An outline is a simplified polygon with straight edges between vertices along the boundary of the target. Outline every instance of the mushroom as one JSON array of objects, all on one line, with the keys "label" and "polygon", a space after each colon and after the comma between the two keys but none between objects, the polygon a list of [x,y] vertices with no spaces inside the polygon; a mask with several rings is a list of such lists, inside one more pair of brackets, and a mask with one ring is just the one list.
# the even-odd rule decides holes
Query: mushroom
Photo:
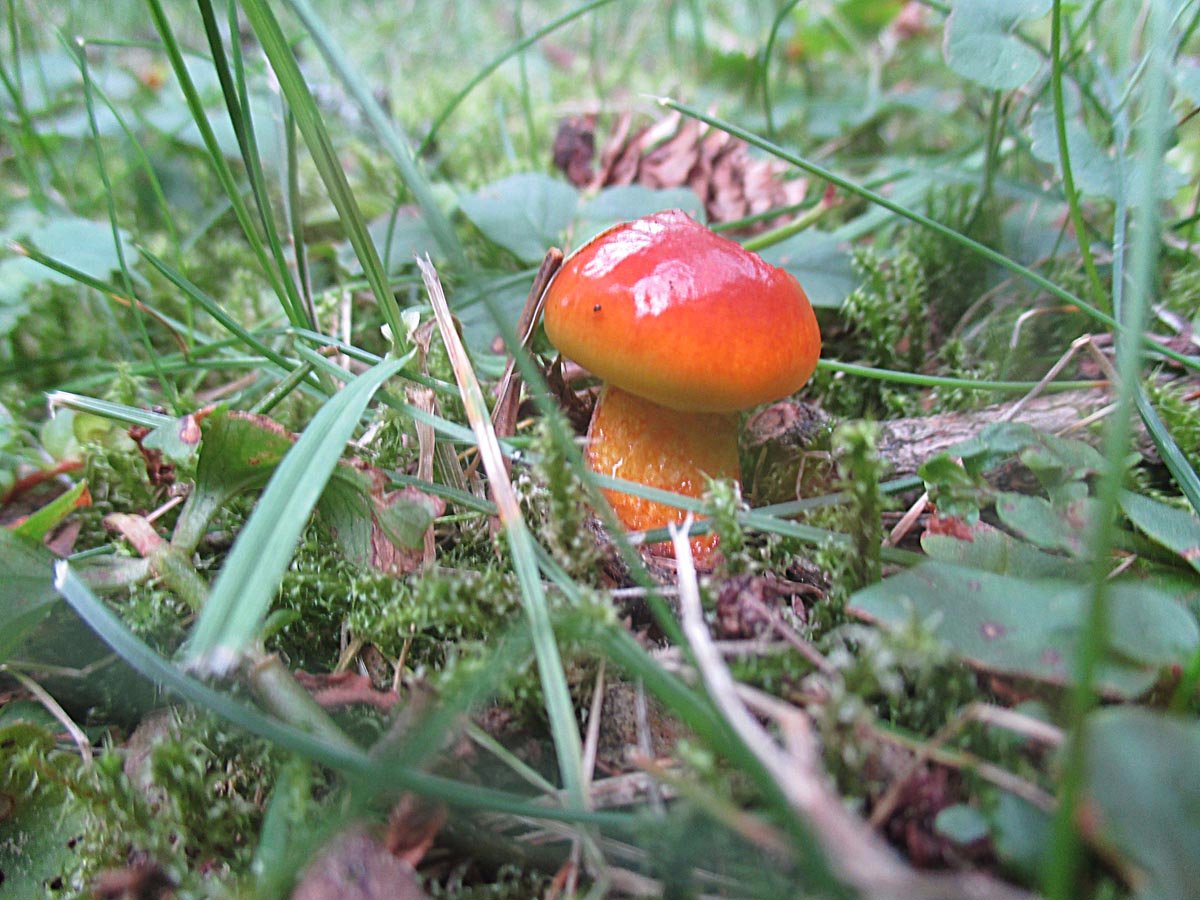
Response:
[{"label": "mushroom", "polygon": [[[620,224],[598,235],[567,258],[546,291],[544,316],[547,334],[558,350],[605,382],[589,427],[586,460],[593,471],[693,497],[702,495],[706,477],[740,479],[736,414],[745,409],[786,396],[801,387],[814,371],[820,350],[820,334],[813,310],[797,279],[734,242],[712,232],[678,209]],[[680,509],[608,489],[604,492],[622,525],[631,530],[647,530],[683,519]],[[716,536],[694,539],[693,551],[705,558],[716,547]]]}]

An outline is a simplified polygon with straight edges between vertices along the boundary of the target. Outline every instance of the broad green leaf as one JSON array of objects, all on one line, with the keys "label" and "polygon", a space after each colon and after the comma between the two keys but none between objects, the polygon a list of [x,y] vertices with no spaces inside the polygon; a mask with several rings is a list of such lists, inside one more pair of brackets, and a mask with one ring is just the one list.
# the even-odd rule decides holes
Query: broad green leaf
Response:
[{"label": "broad green leaf", "polygon": [[[1067,138],[1073,178],[1078,191],[1084,195],[1115,200],[1122,191],[1119,181],[1121,172],[1114,157],[1099,145],[1081,121],[1073,117],[1066,121]],[[1061,175],[1061,169],[1054,109],[1042,106],[1035,109],[1031,121],[1032,140],[1031,151],[1041,161],[1054,165]],[[1164,161],[1160,167],[1159,192],[1162,197],[1169,197],[1185,183],[1187,179],[1176,169]],[[1133,167],[1127,164],[1125,170],[1127,180],[1132,177]]]},{"label": "broad green leaf", "polygon": [[763,251],[761,255],[765,260],[790,272],[800,281],[810,301],[815,307],[838,308],[859,283],[849,254],[841,241],[832,234],[809,229]]},{"label": "broad green leaf", "polygon": [[1006,90],[1018,88],[1037,74],[1043,63],[1042,55],[1034,48],[1023,43],[1016,33],[1022,24],[1041,18],[1051,10],[1051,0],[956,0],[946,24],[945,54],[948,65],[957,73],[988,88]]},{"label": "broad green leaf", "polygon": [[1132,492],[1123,492],[1120,499],[1121,507],[1132,523],[1154,541],[1176,553],[1195,569],[1200,572],[1200,521],[1194,515]]},{"label": "broad green leaf", "polygon": [[[48,256],[98,280],[107,280],[112,272],[119,270],[120,263],[113,241],[112,227],[108,221],[94,221],[72,216],[54,218],[26,234],[26,240]],[[136,258],[135,249],[127,234],[121,233],[122,251],[127,261]],[[71,281],[64,276],[40,266],[46,280]]]},{"label": "broad green leaf", "polygon": [[[393,275],[413,265],[416,257],[430,255],[435,261],[441,258],[439,246],[434,234],[422,218],[411,209],[403,210],[393,219],[390,214],[376,219],[368,225],[368,231],[375,246],[380,259],[386,262],[388,273]],[[361,274],[362,266],[349,242],[337,245],[337,256],[339,264],[351,274]]]},{"label": "broad green leaf", "polygon": [[1064,551],[1079,559],[1088,556],[1088,542],[1097,501],[1085,496],[1066,503],[1054,504],[1041,497],[1003,491],[996,498],[996,511],[1002,523],[1035,545],[1043,549]]},{"label": "broad green leaf", "polygon": [[1148,900],[1192,900],[1200,883],[1200,728],[1193,719],[1184,720],[1139,707],[1122,707],[1100,711],[1091,720],[1087,750],[1086,776],[1089,804],[1099,841],[1130,861],[1141,877],[1134,896]]},{"label": "broad green leaf", "polygon": [[506,177],[460,199],[460,207],[468,219],[492,242],[508,250],[524,263],[540,263],[549,247],[561,244],[563,235],[574,218],[579,199],[578,192],[566,182],[538,173],[523,173]]},{"label": "broad green leaf", "polygon": [[705,221],[705,206],[696,193],[686,188],[653,189],[640,185],[622,185],[604,188],[593,198],[583,203],[578,212],[577,220],[572,230],[572,245],[578,247],[608,227],[665,210],[680,209],[699,221]]},{"label": "broad green leaf", "polygon": [[1015,868],[1031,880],[1036,878],[1044,869],[1046,853],[1051,846],[1050,833],[1052,824],[1047,813],[1023,799],[1012,794],[1001,792],[990,816],[991,820],[993,844],[998,854],[1005,863]]},{"label": "broad green leaf", "polygon": [[506,274],[482,272],[460,292],[460,298],[453,310],[460,324],[464,340],[471,351],[473,359],[481,373],[487,371],[485,367],[490,359],[500,361],[494,374],[498,375],[503,371],[504,361],[498,354],[505,353],[502,336],[489,307],[482,299],[486,295],[492,306],[509,322],[516,322],[527,299],[533,277],[533,272],[518,279]]},{"label": "broad green leaf", "polygon": [[188,649],[190,663],[213,673],[227,673],[240,659],[243,649],[257,637],[271,602],[305,526],[365,408],[377,389],[406,364],[408,358],[386,360],[359,376],[323,406],[271,476],[255,508],[242,529],[213,586],[210,597],[197,620]]},{"label": "broad green leaf", "polygon": [[[0,812],[0,871],[3,875],[3,895],[9,900],[39,900],[59,892],[51,885],[75,864],[72,838],[78,837],[85,823],[80,805],[67,803],[66,792],[56,777],[14,779],[14,773],[0,766],[0,798],[12,806]],[[27,722],[6,714],[0,728],[0,746],[41,747],[46,754],[54,747],[57,724],[35,714]]]},{"label": "broad green leaf", "polygon": [[922,548],[933,559],[1003,575],[1014,575],[1028,578],[1053,577],[1083,580],[1089,573],[1089,564],[1047,553],[1000,530],[980,522],[971,527],[972,540],[964,540],[948,535],[926,534],[921,539]]},{"label": "broad green leaf", "polygon": [[0,662],[6,660],[21,643],[26,634],[46,616],[57,599],[52,580],[53,557],[43,546],[14,534],[7,529],[0,528]]},{"label": "broad green leaf", "polygon": [[1181,58],[1178,62],[1175,69],[1175,86],[1181,96],[1193,105],[1200,105],[1200,60],[1193,58]]},{"label": "broad green leaf", "polygon": [[961,845],[968,844],[989,836],[988,820],[976,809],[966,804],[959,803],[944,808],[935,816],[934,827],[937,833]]},{"label": "broad green leaf", "polygon": [[205,417],[196,434],[194,418],[187,417],[162,427],[176,430],[175,436],[160,438],[163,446],[194,443],[198,436],[202,440],[194,487],[180,515],[173,540],[176,545],[190,550],[196,546],[214,514],[240,492],[259,488],[265,484],[294,443],[291,434],[269,418],[221,408]]},{"label": "broad green leaf", "polygon": [[[1078,635],[1091,594],[1089,585],[1059,580],[1028,580],[929,561],[855,594],[851,599],[852,612],[892,628],[918,620],[955,653],[982,669],[1064,684],[1070,680]],[[1186,661],[1200,642],[1200,632],[1194,618],[1169,596],[1138,582],[1122,581],[1108,587],[1113,652],[1101,666],[1096,682],[1111,694],[1137,696],[1153,684],[1161,668]]]},{"label": "broad green leaf", "polygon": [[[164,443],[193,446],[203,434],[195,486],[181,517],[173,540],[178,547],[193,547],[215,512],[240,493],[258,489],[267,483],[294,444],[293,435],[269,417],[220,408],[205,418],[199,427],[191,415],[160,428]],[[432,518],[427,507],[413,499],[420,491],[400,496],[384,496],[385,480],[381,472],[345,461],[335,467],[317,502],[320,517],[345,557],[364,566],[371,565],[373,524],[383,528],[389,540],[404,547],[418,546]]]}]

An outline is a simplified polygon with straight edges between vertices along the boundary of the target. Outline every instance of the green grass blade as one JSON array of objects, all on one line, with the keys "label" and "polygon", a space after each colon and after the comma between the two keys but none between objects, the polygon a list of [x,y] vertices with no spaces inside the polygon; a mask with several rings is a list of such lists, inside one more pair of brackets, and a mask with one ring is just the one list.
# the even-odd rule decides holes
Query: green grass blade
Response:
[{"label": "green grass blade", "polygon": [[1051,80],[1057,147],[1063,183],[1063,191],[1067,202],[1070,219],[1075,232],[1084,270],[1087,276],[1093,304],[1110,312],[1113,306],[1098,274],[1089,241],[1087,225],[1084,219],[1074,178],[1068,143],[1066,116],[1063,85],[1064,77],[1062,55],[1062,0],[1053,0],[1051,16]]},{"label": "green grass blade", "polygon": [[[739,126],[669,98],[661,98],[662,105],[723,131],[877,206],[927,228],[977,254],[983,258],[1019,276],[1066,303],[1076,306],[1087,315],[1119,332],[1124,328],[1121,322],[1037,272],[977,241],[921,213],[909,208],[809,160],[799,156]],[[1193,370],[1200,370],[1200,357],[1184,355],[1144,337],[1144,342],[1155,352]]]},{"label": "green grass blade", "polygon": [[380,258],[357,203],[351,190],[315,101],[278,22],[267,0],[245,0],[243,8],[273,69],[296,122],[362,268],[394,340],[399,341],[406,332],[401,322],[399,307],[389,288]]},{"label": "green grass blade", "polygon": [[[817,362],[819,368],[864,378],[925,387],[945,387],[957,389],[1018,393],[1026,393],[1039,386],[1041,382],[992,380],[980,379],[976,380],[883,369],[829,359],[822,359]],[[1106,387],[1107,381],[1050,381],[1041,388],[1046,393],[1070,390]]]},{"label": "green grass blade", "polygon": [[398,791],[409,790],[466,809],[486,810],[533,818],[601,825],[621,828],[630,825],[630,817],[624,814],[571,811],[529,802],[515,795],[474,784],[466,784],[374,759],[368,754],[330,745],[306,732],[268,716],[261,711],[211,687],[179,669],[145,644],[80,580],[68,563],[60,560],[55,569],[54,586],[87,625],[129,665],[145,677],[187,701],[208,710],[234,724],[273,743],[343,773],[379,785],[386,785]]},{"label": "green grass blade", "polygon": [[116,422],[145,427],[152,429],[169,425],[176,420],[169,416],[110,401],[88,397],[66,391],[59,390],[47,394],[47,401],[51,408],[62,407],[99,416]]},{"label": "green grass blade", "polygon": [[[259,269],[267,279],[289,319],[295,315],[279,272],[275,268],[257,231],[252,217],[230,168],[217,141],[202,101],[187,68],[182,50],[161,4],[161,0],[147,0],[151,18],[161,38],[170,63],[206,149],[209,161],[224,191],[236,218],[259,264]],[[302,325],[307,322],[293,320],[293,324]]]},{"label": "green grass blade", "polygon": [[1115,530],[1114,521],[1125,476],[1123,463],[1132,435],[1132,416],[1139,390],[1143,348],[1140,340],[1156,279],[1161,236],[1158,190],[1170,121],[1167,94],[1169,79],[1169,35],[1163,3],[1152,3],[1147,7],[1145,71],[1139,86],[1142,95],[1141,112],[1132,197],[1133,238],[1130,249],[1129,284],[1121,309],[1124,328],[1118,333],[1116,354],[1119,377],[1116,407],[1107,424],[1103,451],[1109,466],[1097,485],[1096,527],[1090,537],[1090,549],[1096,561],[1093,574],[1093,593],[1081,634],[1069,706],[1070,735],[1064,753],[1058,810],[1054,818],[1051,850],[1045,884],[1047,897],[1064,900],[1078,895],[1078,881],[1083,860],[1082,843],[1077,824],[1085,777],[1088,715],[1095,706],[1094,682],[1108,640],[1107,584]]},{"label": "green grass blade", "polygon": [[138,245],[137,248],[145,260],[188,298],[211,316],[215,321],[250,348],[259,353],[285,371],[290,371],[295,365],[279,353],[264,343],[242,326],[215,301],[183,275],[144,247]]},{"label": "green grass blade", "polygon": [[290,6],[304,25],[329,66],[338,76],[357,103],[398,170],[401,178],[421,210],[422,217],[448,261],[457,268],[465,267],[466,259],[460,241],[448,218],[442,210],[408,146],[408,140],[394,120],[390,119],[374,96],[370,88],[334,41],[330,32],[307,0],[287,0]]},{"label": "green grass blade", "polygon": [[465,98],[504,63],[557,29],[592,11],[614,0],[591,0],[555,19],[511,45],[483,67],[451,100],[441,111],[431,126],[418,148],[417,155],[422,156],[430,149],[441,128]]},{"label": "green grass blade", "polygon": [[563,784],[573,804],[582,809],[587,805],[583,789],[582,748],[573,705],[562,664],[537,563],[533,538],[523,517],[501,455],[500,448],[483,394],[450,314],[448,305],[433,266],[427,258],[419,262],[432,303],[438,327],[450,358],[505,533],[520,586]]},{"label": "green grass blade", "polygon": [[193,629],[187,653],[190,663],[200,670],[225,675],[240,661],[243,649],[256,639],[264,618],[309,517],[362,414],[375,391],[407,362],[405,358],[387,360],[355,379],[323,406],[271,477],[252,514],[243,527],[213,586],[212,592]]},{"label": "green grass blade", "polygon": [[158,355],[152,343],[144,318],[143,309],[135,291],[121,237],[115,200],[95,111],[95,105],[87,58],[87,48],[82,38],[77,38],[73,46],[68,45],[76,60],[84,88],[84,101],[96,157],[97,167],[103,187],[118,269],[125,293],[132,301],[129,307],[130,316],[136,324],[136,329],[158,380],[165,390],[172,405],[178,410],[179,396],[175,383],[158,365]]},{"label": "green grass blade", "polygon": [[[251,188],[266,241],[287,300],[289,319],[294,322],[308,322],[307,315],[288,266],[275,222],[246,91],[240,46],[236,38],[231,42],[235,72],[231,70],[210,0],[199,0],[198,4],[215,69]],[[230,23],[230,34],[238,35],[236,20]],[[237,16],[231,9],[231,19]]]}]

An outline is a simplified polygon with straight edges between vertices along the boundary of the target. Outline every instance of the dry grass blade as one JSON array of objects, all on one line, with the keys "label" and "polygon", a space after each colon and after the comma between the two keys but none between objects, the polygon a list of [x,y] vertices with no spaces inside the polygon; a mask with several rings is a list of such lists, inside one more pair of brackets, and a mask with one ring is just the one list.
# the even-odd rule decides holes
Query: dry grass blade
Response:
[{"label": "dry grass blade", "polygon": [[806,716],[798,710],[780,724],[792,753],[785,752],[748,710],[739,696],[738,687],[712,640],[705,620],[688,535],[690,517],[681,527],[669,526],[676,557],[681,623],[706,688],[722,715],[759,761],[769,771],[795,812],[807,823],[834,871],[863,897],[878,900],[1029,900],[1031,894],[976,873],[924,874],[907,867],[865,823],[849,812],[820,769],[819,758]]},{"label": "dry grass blade", "polygon": [[464,345],[456,329],[440,280],[427,255],[417,261],[429,296],[441,336],[448,353],[468,419],[475,437],[492,496],[507,537],[521,589],[562,779],[572,804],[583,810],[585,801],[582,770],[582,748],[572,703],[555,638],[533,548],[533,540],[524,521],[484,399],[483,394]]}]

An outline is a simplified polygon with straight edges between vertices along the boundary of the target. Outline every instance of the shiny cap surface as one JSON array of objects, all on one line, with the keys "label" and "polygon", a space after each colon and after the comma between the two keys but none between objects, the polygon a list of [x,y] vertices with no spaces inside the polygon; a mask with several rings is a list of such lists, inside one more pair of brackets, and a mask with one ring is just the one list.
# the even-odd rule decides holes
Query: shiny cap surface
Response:
[{"label": "shiny cap surface", "polygon": [[785,396],[800,388],[813,373],[820,351],[820,335],[813,309],[796,278],[735,243],[714,233],[679,210],[670,210],[616,226],[595,237],[567,259],[547,290],[544,317],[548,336],[561,353],[617,387],[673,409],[730,413]]}]

